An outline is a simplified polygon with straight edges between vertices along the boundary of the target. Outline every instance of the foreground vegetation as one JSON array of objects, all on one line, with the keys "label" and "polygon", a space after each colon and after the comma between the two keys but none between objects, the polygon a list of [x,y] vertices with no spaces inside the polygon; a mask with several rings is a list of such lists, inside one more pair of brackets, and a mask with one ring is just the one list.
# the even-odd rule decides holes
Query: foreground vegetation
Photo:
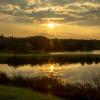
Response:
[{"label": "foreground vegetation", "polygon": [[10,86],[0,85],[0,100],[60,100],[62,99],[58,99],[58,98],[48,94],[49,95],[38,93],[39,92],[34,92],[31,90],[23,88],[14,87]]},{"label": "foreground vegetation", "polygon": [[2,73],[0,73],[0,84],[10,85],[19,87],[23,87],[29,89],[31,89],[33,91],[37,91],[43,93],[51,94],[58,97],[68,100],[100,100],[100,78],[99,76],[94,78],[93,77],[93,81],[94,85],[91,84],[87,82],[79,83],[72,84],[66,83],[61,79],[56,76],[52,75],[42,77],[38,77],[24,78],[22,76],[18,75],[19,76],[14,76],[13,78],[9,78],[6,74]]}]

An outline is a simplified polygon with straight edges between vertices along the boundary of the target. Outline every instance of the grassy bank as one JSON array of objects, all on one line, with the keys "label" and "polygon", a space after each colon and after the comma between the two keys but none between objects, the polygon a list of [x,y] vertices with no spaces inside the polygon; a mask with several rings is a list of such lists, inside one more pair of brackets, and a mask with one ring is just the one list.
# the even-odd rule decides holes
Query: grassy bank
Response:
[{"label": "grassy bank", "polygon": [[33,92],[32,90],[21,88],[9,86],[4,85],[6,86],[2,85],[0,85],[0,100],[62,100],[60,99],[59,99],[56,97],[49,95],[36,92]]},{"label": "grassy bank", "polygon": [[[14,76],[13,78],[9,78],[6,74],[2,73],[0,75],[0,84],[5,85],[3,84],[8,85],[9,85],[18,87],[30,89],[34,92],[35,91],[48,94],[54,95],[54,96],[68,100],[100,100],[100,76],[95,76],[93,79],[94,85],[93,85],[90,83],[86,82],[80,83],[76,83],[72,84],[67,82],[68,83],[64,83],[64,81],[60,78],[56,77],[58,76],[53,75],[49,76],[39,77],[23,78],[22,76]],[[6,89],[4,89],[4,93],[6,93],[7,90]],[[40,99],[36,99],[34,100],[38,100]],[[13,94],[14,92],[14,91],[12,92]],[[7,92],[10,93],[11,93],[11,92]],[[3,93],[1,96],[2,97]],[[47,99],[42,99],[45,100]],[[49,99],[52,100],[54,99]],[[1,88],[0,90],[2,90]],[[19,94],[21,94],[20,92]],[[47,100],[49,100],[48,98]],[[8,90],[9,91],[9,88]]]}]

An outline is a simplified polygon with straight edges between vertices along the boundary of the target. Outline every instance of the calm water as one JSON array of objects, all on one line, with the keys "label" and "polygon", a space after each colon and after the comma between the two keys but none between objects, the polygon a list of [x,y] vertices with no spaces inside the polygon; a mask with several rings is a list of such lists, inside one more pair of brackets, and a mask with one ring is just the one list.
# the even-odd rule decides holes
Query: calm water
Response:
[{"label": "calm water", "polygon": [[6,64],[0,64],[0,71],[3,72],[7,73],[7,75],[12,76],[15,74],[20,74],[24,76],[25,77],[31,77],[35,76],[33,77],[39,76],[51,74],[54,74],[60,77],[66,81],[72,82],[85,81],[83,80],[91,81],[93,77],[94,72],[95,74],[96,72],[97,76],[100,71],[100,63],[97,64],[93,63],[91,65],[89,64],[85,64],[83,65],[79,63],[75,63],[77,64],[67,64],[63,65],[55,64],[51,64],[37,65],[33,66],[29,64],[29,65],[18,66],[16,69],[14,66],[10,66]]},{"label": "calm water", "polygon": [[82,51],[70,52],[52,52],[48,54],[55,55],[62,55],[75,54],[100,54],[100,50],[94,50],[92,51]]},{"label": "calm water", "polygon": [[[57,56],[53,58],[50,57],[50,60],[49,57],[39,57],[26,59],[26,58],[22,60],[21,59],[17,59],[17,62],[15,58],[10,59],[7,60],[11,62],[3,62],[8,64],[0,64],[0,72],[4,72],[5,73],[9,76],[11,77],[16,74],[17,75],[21,74],[24,77],[34,77],[46,75],[53,74],[58,76],[66,81],[72,82],[83,81],[88,81],[92,82],[91,81],[94,76],[94,72],[97,75],[99,75],[100,71],[100,51],[94,51],[90,52],[53,52],[49,54],[54,55],[63,55],[61,56]],[[80,54],[80,56],[72,56],[72,54]],[[87,56],[87,54],[94,54],[96,55]],[[17,64],[17,67],[13,66]],[[69,55],[71,56],[67,56],[67,54]],[[22,62],[23,60],[23,64]],[[86,56],[83,56],[84,55]],[[26,62],[28,63],[25,63]]]}]

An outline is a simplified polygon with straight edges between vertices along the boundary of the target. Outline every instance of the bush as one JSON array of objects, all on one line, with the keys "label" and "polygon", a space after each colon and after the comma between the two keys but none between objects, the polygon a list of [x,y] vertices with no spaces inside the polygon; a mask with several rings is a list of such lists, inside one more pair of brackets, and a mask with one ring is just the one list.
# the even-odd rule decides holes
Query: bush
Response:
[{"label": "bush", "polygon": [[0,84],[8,84],[10,80],[8,76],[4,73],[0,72]]}]

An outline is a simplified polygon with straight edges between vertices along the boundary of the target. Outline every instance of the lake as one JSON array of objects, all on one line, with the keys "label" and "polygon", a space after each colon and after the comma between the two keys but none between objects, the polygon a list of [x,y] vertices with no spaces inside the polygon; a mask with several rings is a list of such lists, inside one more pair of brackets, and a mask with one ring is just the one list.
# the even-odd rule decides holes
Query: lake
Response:
[{"label": "lake", "polygon": [[52,52],[48,54],[55,55],[62,55],[75,54],[100,54],[100,50],[94,50],[92,51],[76,51],[72,52],[74,51],[70,52],[71,51],[67,52]]},{"label": "lake", "polygon": [[8,74],[6,75],[12,76],[16,74],[16,75],[20,75],[20,74],[25,77],[34,77],[46,75],[53,74],[58,76],[66,81],[71,82],[87,81],[91,81],[93,77],[94,73],[98,75],[99,73],[100,75],[100,63],[96,64],[95,63],[91,64],[85,64],[83,65],[79,63],[75,63],[77,64],[67,64],[63,65],[55,64],[51,64],[37,65],[33,66],[29,64],[27,65],[18,66],[16,69],[14,66],[12,66],[5,64],[0,64],[0,71],[6,73]]},{"label": "lake", "polygon": [[83,55],[82,52],[73,52],[67,53],[69,52],[64,52],[50,53],[51,55],[55,55],[53,56],[44,56],[32,57],[12,58],[6,60],[11,62],[5,62],[0,64],[0,72],[4,72],[5,73],[9,76],[12,77],[14,75],[22,75],[24,77],[35,77],[47,75],[53,74],[51,75],[56,75],[61,78],[65,81],[72,82],[78,82],[87,81],[91,82],[95,74],[96,75],[98,76],[100,73],[100,56],[98,51],[94,52],[95,51],[91,52],[83,52]]}]

